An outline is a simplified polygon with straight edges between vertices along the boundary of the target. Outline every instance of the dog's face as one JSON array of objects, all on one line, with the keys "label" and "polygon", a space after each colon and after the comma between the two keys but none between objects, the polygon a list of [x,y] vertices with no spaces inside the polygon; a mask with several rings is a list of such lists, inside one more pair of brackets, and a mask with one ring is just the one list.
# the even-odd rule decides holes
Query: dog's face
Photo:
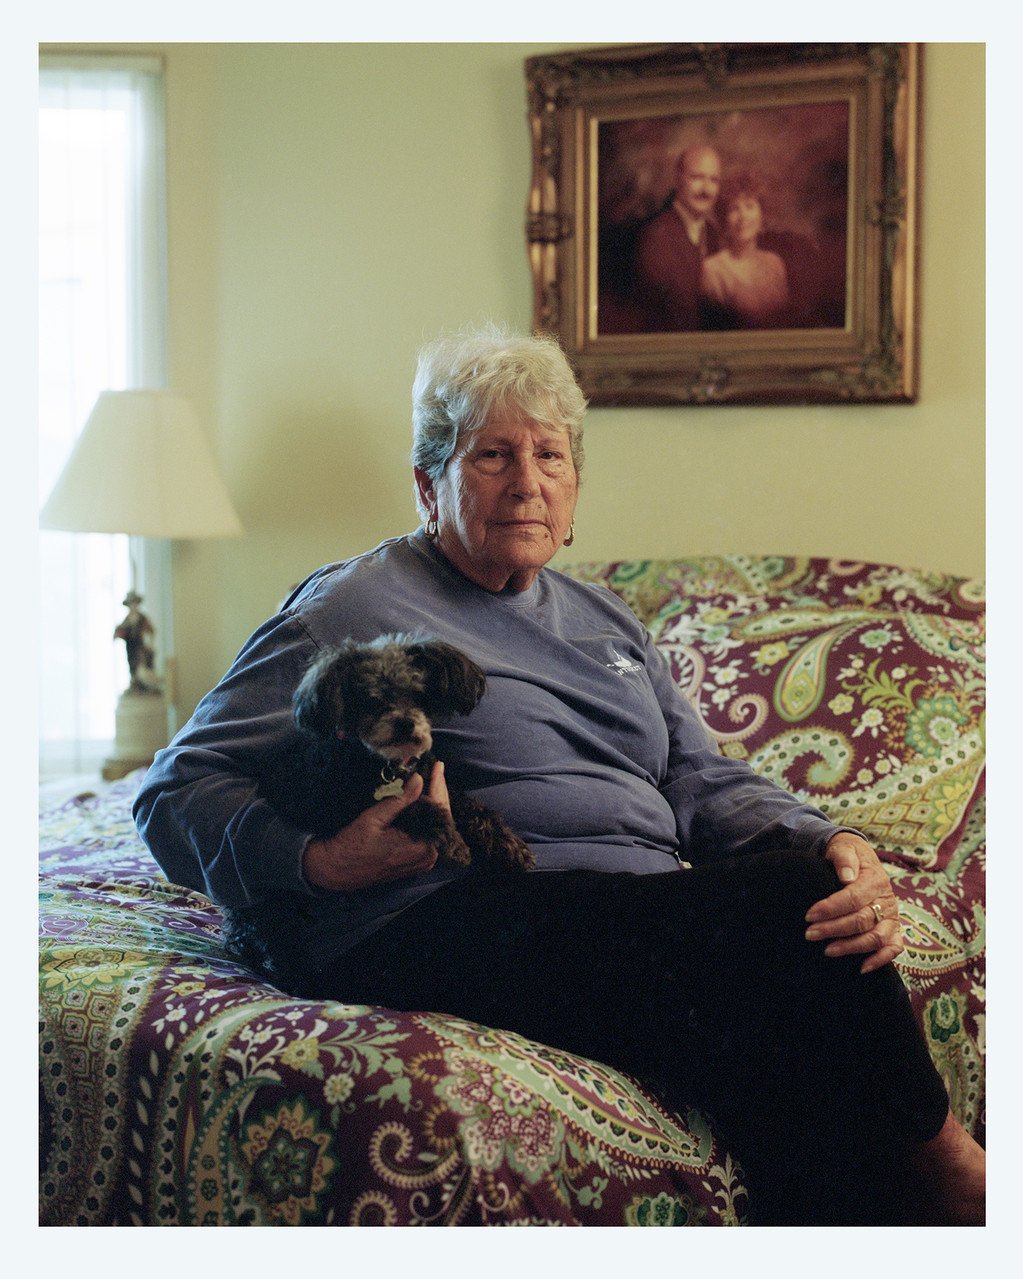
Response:
[{"label": "dog's face", "polygon": [[322,737],[356,735],[368,749],[386,758],[404,762],[432,749],[432,716],[470,713],[484,692],[485,680],[481,670],[458,650],[441,642],[389,635],[364,645],[347,640],[341,647],[324,650],[308,670],[294,696],[294,712],[298,726]]}]

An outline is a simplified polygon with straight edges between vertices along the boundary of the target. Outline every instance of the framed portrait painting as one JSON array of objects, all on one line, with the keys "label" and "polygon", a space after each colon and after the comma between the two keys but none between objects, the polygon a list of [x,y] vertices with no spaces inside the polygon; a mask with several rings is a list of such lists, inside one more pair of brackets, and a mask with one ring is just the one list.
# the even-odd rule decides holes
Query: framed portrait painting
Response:
[{"label": "framed portrait painting", "polygon": [[526,67],[533,159],[526,240],[534,286],[534,328],[558,336],[591,403],[618,405],[913,401],[917,391],[917,315],[921,45],[913,44],[791,44],[641,45],[575,51],[529,58]]}]

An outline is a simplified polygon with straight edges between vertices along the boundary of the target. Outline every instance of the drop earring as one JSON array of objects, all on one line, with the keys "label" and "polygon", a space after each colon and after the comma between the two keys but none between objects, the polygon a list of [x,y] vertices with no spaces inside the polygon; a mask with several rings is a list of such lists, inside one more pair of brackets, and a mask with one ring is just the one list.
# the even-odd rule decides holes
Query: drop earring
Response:
[{"label": "drop earring", "polygon": [[567,537],[566,536],[563,545],[567,547],[573,544],[575,535],[574,530],[574,521],[571,522]]}]

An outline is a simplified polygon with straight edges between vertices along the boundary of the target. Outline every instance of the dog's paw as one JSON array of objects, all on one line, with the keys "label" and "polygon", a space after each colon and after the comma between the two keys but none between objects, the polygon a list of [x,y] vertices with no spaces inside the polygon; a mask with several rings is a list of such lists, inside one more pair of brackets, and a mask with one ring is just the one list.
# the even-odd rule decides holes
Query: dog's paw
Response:
[{"label": "dog's paw", "polygon": [[535,859],[531,850],[502,818],[472,797],[457,792],[452,795],[452,807],[456,826],[476,856],[490,871],[535,869]]},{"label": "dog's paw", "polygon": [[453,828],[444,832],[443,837],[437,840],[435,844],[439,858],[461,866],[467,866],[471,864],[472,858],[470,851],[465,842],[455,829]]},{"label": "dog's paw", "polygon": [[450,812],[445,808],[426,799],[421,799],[400,812],[393,824],[414,839],[431,845],[436,850],[438,859],[464,866],[471,864],[471,854],[468,846],[454,825]]},{"label": "dog's paw", "polygon": [[530,871],[536,868],[535,855],[528,845],[512,832],[509,832],[509,838],[504,849],[504,856],[508,864],[521,870]]}]

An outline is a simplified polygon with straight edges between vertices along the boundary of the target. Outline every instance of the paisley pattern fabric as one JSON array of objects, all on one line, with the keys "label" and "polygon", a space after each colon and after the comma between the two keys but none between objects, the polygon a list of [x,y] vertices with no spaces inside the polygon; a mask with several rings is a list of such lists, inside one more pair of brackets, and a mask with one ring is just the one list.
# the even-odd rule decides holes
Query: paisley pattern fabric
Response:
[{"label": "paisley pattern fabric", "polygon": [[[633,1079],[609,1067],[491,1028],[431,1013],[289,999],[227,958],[219,942],[219,912],[205,897],[166,882],[135,833],[129,811],[138,775],[41,813],[40,982],[40,1221],[45,1224],[627,1225],[642,1226],[742,1225],[748,1213],[742,1170],[697,1109],[673,1115]],[[984,1139],[984,885],[982,592],[976,583],[873,566],[777,558],[730,558],[577,566],[576,575],[610,585],[650,624],[678,679],[721,744],[868,835],[884,852],[902,906],[908,946],[900,965],[931,1051],[961,1121]]]},{"label": "paisley pattern fabric", "polygon": [[633,607],[650,628],[676,679],[725,753],[747,760],[757,770],[820,808],[836,823],[856,827],[900,861],[934,869],[947,864],[962,835],[966,817],[982,791],[984,766],[984,598],[981,583],[881,566],[814,559],[732,557],[577,566],[574,575],[608,585]]}]

